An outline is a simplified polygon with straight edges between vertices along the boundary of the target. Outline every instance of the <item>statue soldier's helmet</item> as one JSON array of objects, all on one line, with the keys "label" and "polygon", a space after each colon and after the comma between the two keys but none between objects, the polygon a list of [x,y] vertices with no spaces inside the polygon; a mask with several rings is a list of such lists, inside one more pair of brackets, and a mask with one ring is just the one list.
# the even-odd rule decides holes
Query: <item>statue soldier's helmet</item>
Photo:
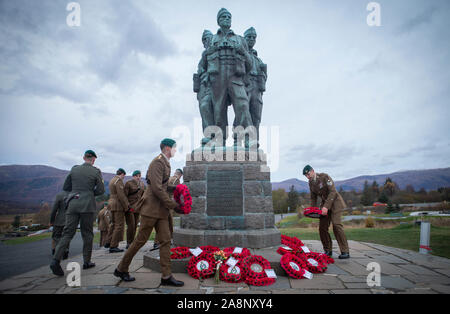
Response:
[{"label": "statue soldier's helmet", "polygon": [[202,40],[208,37],[212,37],[213,35],[213,33],[212,32],[208,30],[204,30],[203,34],[202,35]]},{"label": "statue soldier's helmet", "polygon": [[231,17],[231,14],[227,9],[223,8],[221,8],[218,13],[217,16],[217,23],[219,23],[219,20],[220,18],[223,14],[228,13]]},{"label": "statue soldier's helmet", "polygon": [[244,37],[246,37],[250,35],[254,35],[255,37],[257,36],[256,29],[255,31],[254,27],[251,27],[244,32]]}]

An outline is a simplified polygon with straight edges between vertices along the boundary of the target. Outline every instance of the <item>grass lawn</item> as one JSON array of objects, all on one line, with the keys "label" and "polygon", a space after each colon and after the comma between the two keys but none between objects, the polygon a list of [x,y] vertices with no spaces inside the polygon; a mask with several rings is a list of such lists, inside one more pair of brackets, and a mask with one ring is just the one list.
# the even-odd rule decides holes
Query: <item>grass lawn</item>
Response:
[{"label": "grass lawn", "polygon": [[[420,227],[413,224],[406,225],[399,225],[393,228],[349,228],[345,229],[345,233],[348,239],[358,241],[374,243],[399,248],[419,251]],[[432,255],[442,256],[450,259],[450,227],[439,227],[431,226],[431,232],[430,245],[432,249]],[[295,236],[302,240],[320,240],[317,229],[307,228],[280,228],[282,234],[290,236]],[[334,240],[333,232],[329,232]]]}]

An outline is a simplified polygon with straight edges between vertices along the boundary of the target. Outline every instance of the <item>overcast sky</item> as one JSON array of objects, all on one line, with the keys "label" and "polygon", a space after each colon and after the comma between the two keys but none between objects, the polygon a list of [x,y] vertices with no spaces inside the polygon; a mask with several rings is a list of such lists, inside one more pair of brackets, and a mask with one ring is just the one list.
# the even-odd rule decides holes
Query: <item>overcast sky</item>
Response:
[{"label": "overcast sky", "polygon": [[[272,180],[279,181],[295,177],[304,180],[300,173],[305,164],[310,164],[320,172],[326,172],[338,180],[361,175],[387,173],[403,170],[450,167],[450,1],[431,1],[377,1],[381,7],[381,27],[370,27],[367,23],[367,0],[334,1],[330,0],[293,1],[207,0],[78,1],[81,8],[81,27],[69,27],[66,22],[68,0],[0,0],[0,100],[1,164],[42,164],[64,169],[80,163],[84,150],[93,149],[98,155],[96,166],[107,172],[113,172],[120,166],[130,173],[137,168],[145,172],[150,161],[158,152],[161,138],[175,136],[176,127],[189,130],[193,148],[199,147],[193,136],[201,131],[201,124],[196,95],[192,91],[192,79],[203,49],[201,38],[203,30],[217,31],[216,14],[224,6],[233,14],[232,29],[239,35],[252,25],[258,33],[255,49],[268,67],[267,91],[264,95],[262,123],[269,131],[279,129],[279,151],[267,150],[270,156],[280,159],[273,167]],[[184,166],[186,150],[180,147],[181,154],[172,163],[172,169]]]}]

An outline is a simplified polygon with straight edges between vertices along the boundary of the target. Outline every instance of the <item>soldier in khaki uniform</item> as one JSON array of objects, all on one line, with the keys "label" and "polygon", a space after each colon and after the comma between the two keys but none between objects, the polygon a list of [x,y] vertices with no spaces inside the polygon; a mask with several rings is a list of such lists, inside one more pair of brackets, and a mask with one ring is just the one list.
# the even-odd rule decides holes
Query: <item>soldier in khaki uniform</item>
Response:
[{"label": "soldier in khaki uniform", "polygon": [[[55,249],[60,240],[61,239],[65,223],[65,218],[66,210],[64,202],[64,197],[66,197],[68,193],[66,191],[62,191],[56,195],[53,205],[51,215],[50,221],[50,225],[53,226],[52,239],[52,255],[56,254],[55,253]],[[63,260],[68,258],[69,249],[68,247],[63,256]]]},{"label": "soldier in khaki uniform", "polygon": [[324,250],[327,255],[332,256],[332,240],[328,231],[330,224],[333,223],[333,231],[339,246],[341,253],[338,259],[346,259],[350,257],[349,253],[349,249],[342,222],[341,221],[342,212],[346,205],[343,199],[336,189],[333,181],[329,175],[325,173],[315,173],[314,169],[309,164],[303,168],[303,174],[308,178],[311,196],[311,207],[318,207],[317,200],[319,195],[321,199],[322,214],[327,216],[320,217],[319,229],[319,233]]},{"label": "soldier in khaki uniform", "polygon": [[125,218],[127,226],[127,250],[135,237],[137,225],[139,220],[139,214],[134,210],[135,206],[144,193],[145,187],[144,183],[141,180],[141,173],[138,169],[132,173],[133,178],[131,180],[127,181],[124,188],[124,192],[128,199],[130,206],[130,210],[125,213]]},{"label": "soldier in khaki uniform", "polygon": [[107,243],[110,243],[110,240],[108,238],[109,229],[112,222],[111,212],[109,210],[107,204],[109,203],[105,202],[103,209],[99,212],[97,219],[98,227],[99,232],[100,230],[100,247],[104,247]]},{"label": "soldier in khaki uniform", "polygon": [[135,209],[140,211],[140,224],[137,236],[129,248],[125,253],[120,263],[113,274],[125,281],[132,281],[136,279],[128,274],[129,266],[133,258],[138,251],[148,240],[154,227],[160,242],[160,261],[162,276],[161,281],[161,285],[184,286],[183,282],[175,280],[171,271],[170,248],[170,242],[171,242],[168,217],[171,209],[179,210],[179,206],[175,201],[171,199],[167,190],[171,169],[169,159],[175,155],[176,149],[176,144],[174,140],[170,139],[165,139],[160,143],[161,152],[150,164],[146,175],[148,186],[143,196],[139,201]]},{"label": "soldier in khaki uniform", "polygon": [[129,203],[124,191],[124,185],[123,180],[126,174],[125,169],[119,168],[116,173],[116,176],[110,181],[109,185],[110,197],[108,203],[109,203],[109,207],[112,213],[112,237],[109,252],[112,253],[123,252],[123,249],[118,248],[119,243],[123,237],[125,226],[125,214],[130,208]]},{"label": "soldier in khaki uniform", "polygon": [[64,183],[63,190],[69,193],[65,201],[67,205],[65,226],[63,230],[63,235],[56,247],[54,257],[50,265],[51,270],[55,275],[64,276],[64,272],[60,265],[60,260],[68,248],[71,240],[75,235],[78,224],[80,224],[81,234],[83,241],[83,261],[84,259],[83,269],[94,267],[96,265],[91,262],[93,239],[93,225],[96,214],[96,209],[95,196],[103,195],[105,191],[102,177],[100,169],[93,166],[97,157],[94,151],[88,149],[83,156],[85,164],[74,166],[71,170]]},{"label": "soldier in khaki uniform", "polygon": [[[177,169],[175,172],[174,176],[170,177],[168,183],[168,190],[170,198],[173,199],[173,192],[177,186],[178,185],[180,184],[180,180],[183,175],[183,171],[181,169]],[[171,235],[171,239],[172,238],[173,232],[173,216],[171,211],[169,214],[169,227]],[[160,246],[158,237],[156,237],[152,251],[155,250],[159,249]]]}]

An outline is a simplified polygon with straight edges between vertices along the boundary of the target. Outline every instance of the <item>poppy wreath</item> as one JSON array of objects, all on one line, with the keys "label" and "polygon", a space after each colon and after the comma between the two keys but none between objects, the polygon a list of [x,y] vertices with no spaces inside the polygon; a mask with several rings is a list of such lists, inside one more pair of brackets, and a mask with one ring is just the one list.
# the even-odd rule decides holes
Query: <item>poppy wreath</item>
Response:
[{"label": "poppy wreath", "polygon": [[232,256],[233,257],[239,260],[251,255],[250,251],[246,248],[243,248],[241,253],[237,254],[238,253],[233,253],[235,247],[226,247],[228,248],[224,248],[223,250],[227,256],[228,257]]},{"label": "poppy wreath", "polygon": [[242,260],[246,275],[245,282],[248,284],[256,286],[265,286],[273,284],[276,281],[275,278],[269,278],[264,270],[271,269],[271,265],[264,257],[256,255],[246,257]]},{"label": "poppy wreath", "polygon": [[281,247],[279,247],[276,252],[281,255],[290,254],[297,254],[295,253],[299,251],[295,249],[289,250],[285,248]]},{"label": "poppy wreath", "polygon": [[231,267],[225,263],[221,264],[220,270],[219,277],[220,275],[220,280],[231,283],[236,283],[244,281],[246,277],[246,270],[244,266],[243,265],[243,260],[239,260],[234,267]]},{"label": "poppy wreath", "polygon": [[330,257],[323,253],[311,252],[310,253],[306,254],[308,258],[312,258],[320,262],[326,266],[326,265],[334,263],[334,259]]},{"label": "poppy wreath", "polygon": [[283,235],[281,235],[281,243],[295,250],[300,248],[305,245],[304,244],[301,240],[295,237],[291,237]]},{"label": "poppy wreath", "polygon": [[303,278],[305,273],[305,269],[307,268],[305,261],[301,258],[291,253],[288,253],[283,255],[280,262],[283,269],[285,270],[289,277],[299,279]]},{"label": "poppy wreath", "polygon": [[203,252],[208,253],[213,253],[220,250],[220,248],[213,246],[207,245],[205,246],[201,246],[199,247]]},{"label": "poppy wreath", "polygon": [[322,215],[322,211],[317,207],[307,207],[309,208],[305,208],[304,212],[304,216],[306,216],[312,218],[322,218],[320,217],[325,216],[327,215]]},{"label": "poppy wreath", "polygon": [[184,259],[189,257],[193,255],[192,254],[189,249],[188,247],[175,247],[170,250],[171,252],[171,259]]},{"label": "poppy wreath", "polygon": [[[312,273],[321,273],[325,272],[327,268],[327,264],[323,263],[323,261],[319,260],[316,259],[316,255],[310,253],[306,254],[302,253],[303,254],[296,254],[296,256],[303,260],[306,264],[306,269]],[[308,260],[310,259],[314,259],[317,264],[315,265]],[[319,253],[314,253],[317,254]]]},{"label": "poppy wreath", "polygon": [[194,256],[189,260],[188,265],[188,274],[192,277],[196,279],[203,278],[201,279],[208,278],[214,276],[215,272],[216,262],[212,254],[210,253],[203,253],[198,256]]},{"label": "poppy wreath", "polygon": [[175,201],[179,204],[181,204],[181,196],[183,196],[184,204],[185,205],[180,206],[180,211],[177,211],[178,213],[187,215],[191,212],[192,206],[192,198],[190,194],[189,190],[187,186],[183,184],[180,184],[176,186],[176,187],[173,194],[174,198]]}]

